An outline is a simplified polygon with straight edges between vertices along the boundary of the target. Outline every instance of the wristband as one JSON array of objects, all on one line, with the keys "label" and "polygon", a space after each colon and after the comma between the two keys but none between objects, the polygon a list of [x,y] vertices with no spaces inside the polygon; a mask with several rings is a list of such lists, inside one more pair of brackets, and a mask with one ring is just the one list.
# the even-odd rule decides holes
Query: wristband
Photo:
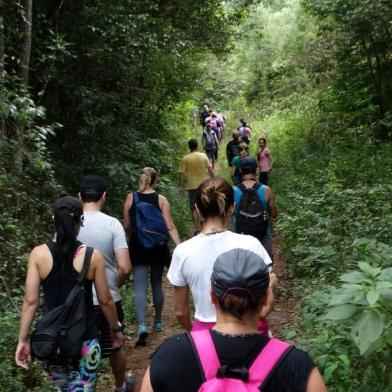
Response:
[{"label": "wristband", "polygon": [[121,332],[123,328],[120,322],[119,321],[117,326],[109,326],[110,331],[114,333],[119,332]]}]

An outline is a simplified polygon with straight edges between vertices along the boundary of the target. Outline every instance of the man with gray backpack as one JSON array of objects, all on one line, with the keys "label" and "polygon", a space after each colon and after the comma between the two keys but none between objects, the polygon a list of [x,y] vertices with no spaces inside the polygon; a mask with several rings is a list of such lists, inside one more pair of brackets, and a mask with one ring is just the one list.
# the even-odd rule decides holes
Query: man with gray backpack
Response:
[{"label": "man with gray backpack", "polygon": [[256,179],[257,163],[256,159],[252,157],[245,157],[240,164],[241,173],[243,174],[242,182],[234,187],[235,211],[235,232],[242,234],[252,235],[260,241],[272,259],[272,239],[271,218],[276,218],[278,212],[276,206],[271,188],[265,185],[258,183]]},{"label": "man with gray backpack", "polygon": [[215,170],[215,164],[217,153],[217,152],[220,148],[219,142],[216,134],[209,123],[208,123],[204,132],[203,133],[203,137],[202,142],[207,156],[212,165],[212,169]]}]

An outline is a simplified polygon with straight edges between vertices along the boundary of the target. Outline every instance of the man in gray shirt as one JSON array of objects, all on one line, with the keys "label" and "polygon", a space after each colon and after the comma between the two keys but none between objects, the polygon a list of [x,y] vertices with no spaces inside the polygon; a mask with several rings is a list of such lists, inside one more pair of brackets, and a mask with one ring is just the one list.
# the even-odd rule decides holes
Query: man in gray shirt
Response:
[{"label": "man in gray shirt", "polygon": [[125,377],[126,365],[126,358],[123,348],[117,349],[112,349],[112,332],[123,328],[124,316],[119,288],[127,279],[131,271],[131,266],[127,242],[124,230],[120,222],[115,218],[101,212],[105,203],[107,185],[105,180],[98,176],[90,175],[82,178],[80,185],[80,191],[79,195],[84,205],[84,222],[77,239],[87,245],[99,250],[105,260],[106,274],[113,299],[116,305],[120,326],[109,326],[98,305],[95,289],[93,288],[95,311],[98,326],[101,332],[101,342],[102,358],[110,357],[112,372],[115,378],[116,392],[127,392],[132,391],[135,385],[133,379]]}]

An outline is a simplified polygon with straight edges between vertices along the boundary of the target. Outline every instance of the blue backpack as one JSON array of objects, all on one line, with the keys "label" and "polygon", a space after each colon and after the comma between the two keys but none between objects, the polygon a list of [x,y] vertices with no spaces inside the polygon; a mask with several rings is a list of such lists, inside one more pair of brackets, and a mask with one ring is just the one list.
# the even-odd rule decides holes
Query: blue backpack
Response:
[{"label": "blue backpack", "polygon": [[137,238],[143,247],[149,249],[156,248],[168,242],[168,232],[165,221],[159,208],[152,204],[140,200],[138,192],[134,192],[133,195],[135,206],[136,226]]}]

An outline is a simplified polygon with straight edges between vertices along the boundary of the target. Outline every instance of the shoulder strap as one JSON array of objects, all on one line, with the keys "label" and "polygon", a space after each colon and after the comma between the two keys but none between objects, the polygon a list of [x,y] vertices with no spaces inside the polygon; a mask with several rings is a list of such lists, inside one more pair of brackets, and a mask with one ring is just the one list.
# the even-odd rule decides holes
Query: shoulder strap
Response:
[{"label": "shoulder strap", "polygon": [[258,191],[261,186],[261,184],[257,182],[255,182],[252,187],[252,189],[255,189],[253,190]]},{"label": "shoulder strap", "polygon": [[249,369],[249,382],[259,387],[260,385],[264,386],[280,361],[286,353],[293,348],[293,346],[285,342],[273,338],[269,340],[269,341],[256,358]]},{"label": "shoulder strap", "polygon": [[81,284],[84,280],[90,265],[91,259],[94,249],[95,248],[90,247],[86,247],[85,255],[83,265],[83,267],[77,279],[78,283]]},{"label": "shoulder strap", "polygon": [[209,380],[215,377],[220,365],[219,359],[217,355],[216,351],[211,335],[210,330],[200,330],[202,331],[192,332],[190,334],[194,343],[199,359],[204,372],[205,379]]},{"label": "shoulder strap", "polygon": [[243,183],[241,183],[235,186],[239,189],[240,189],[241,192],[244,193],[246,189],[246,188]]},{"label": "shoulder strap", "polygon": [[139,197],[138,192],[133,192],[133,199],[135,203],[135,205],[138,204],[139,200]]}]

